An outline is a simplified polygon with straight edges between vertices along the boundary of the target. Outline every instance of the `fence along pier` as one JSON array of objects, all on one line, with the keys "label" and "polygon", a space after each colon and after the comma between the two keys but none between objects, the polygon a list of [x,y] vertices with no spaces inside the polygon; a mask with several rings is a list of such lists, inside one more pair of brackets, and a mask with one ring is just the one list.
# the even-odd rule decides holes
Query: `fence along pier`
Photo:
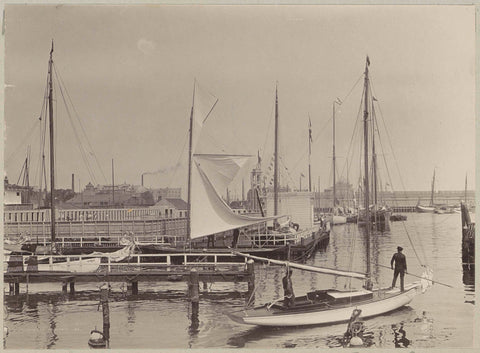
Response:
[{"label": "fence along pier", "polygon": [[[52,255],[42,256],[42,260],[47,262],[48,271],[38,271],[38,256],[12,256],[4,258],[4,282],[10,285],[10,294],[20,294],[20,284],[25,284],[28,291],[28,283],[61,283],[62,291],[66,292],[69,284],[71,293],[75,291],[75,283],[121,282],[126,283],[128,291],[132,294],[138,294],[139,283],[144,282],[182,281],[189,283],[189,288],[198,288],[199,282],[207,283],[222,282],[248,282],[247,299],[254,287],[254,266],[243,258],[230,254],[220,253],[206,254],[200,252],[196,253],[172,254],[132,254],[128,262],[114,263],[109,254],[95,255]],[[98,269],[93,272],[82,272],[82,261],[99,257],[101,260]],[[60,261],[66,264],[66,269],[71,264],[71,271],[55,271],[55,264]],[[188,291],[190,299],[198,297],[198,290],[192,289]],[[192,302],[198,302],[195,298]],[[196,275],[191,274],[196,271]]]}]

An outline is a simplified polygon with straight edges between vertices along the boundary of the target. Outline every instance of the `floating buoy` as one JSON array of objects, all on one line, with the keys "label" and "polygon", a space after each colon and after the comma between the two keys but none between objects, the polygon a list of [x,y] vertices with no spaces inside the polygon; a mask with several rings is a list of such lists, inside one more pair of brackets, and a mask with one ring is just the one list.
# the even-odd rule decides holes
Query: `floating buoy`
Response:
[{"label": "floating buoy", "polygon": [[349,344],[350,342],[350,346],[354,347],[363,346],[363,341],[359,336],[355,336],[351,338]]},{"label": "floating buoy", "polygon": [[106,347],[106,341],[104,337],[103,333],[97,330],[92,330],[88,341],[88,345],[93,348],[102,348]]}]

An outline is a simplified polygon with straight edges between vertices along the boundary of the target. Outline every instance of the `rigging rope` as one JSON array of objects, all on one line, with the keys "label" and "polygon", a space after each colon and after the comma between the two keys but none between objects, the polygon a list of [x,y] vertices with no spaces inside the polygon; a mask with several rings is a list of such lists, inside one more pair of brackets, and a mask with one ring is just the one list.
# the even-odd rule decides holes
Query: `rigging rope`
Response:
[{"label": "rigging rope", "polygon": [[[70,96],[66,86],[63,81],[63,79],[60,74],[57,70],[54,63],[54,69],[57,79],[65,91],[66,96],[71,106],[82,131],[90,151],[89,153],[93,156],[96,163],[103,177],[105,183],[107,183],[107,179],[99,162],[96,154],[91,144],[87,134],[80,116],[77,111]],[[72,125],[73,127],[73,120]],[[65,97],[64,100],[65,103]],[[63,93],[62,96],[63,98]]]},{"label": "rigging rope", "polygon": [[[84,147],[80,139],[80,137],[74,123],[63,91],[62,85],[59,84],[58,87],[65,105],[66,112],[77,140],[82,157],[83,160],[87,169],[87,171],[91,178],[94,183],[97,184],[97,182],[95,176],[88,160],[87,152]],[[58,81],[60,84],[60,80],[58,78],[57,72],[55,69],[55,73]]]},{"label": "rigging rope", "polygon": [[[380,104],[379,105],[377,100],[377,105],[379,109],[383,124],[389,144],[395,163],[403,190],[405,193],[405,187],[398,163],[391,141],[390,135],[388,131]],[[412,240],[411,236],[406,227],[405,222],[401,221],[404,228],[411,246],[419,263],[424,267],[427,263],[427,257],[421,241],[416,242],[419,244],[425,263],[421,259],[417,252]],[[393,190],[393,183],[384,155],[383,157],[390,183]],[[417,231],[417,226],[415,222],[415,218],[413,218],[414,227],[415,233],[418,239],[421,239]],[[370,84],[372,95],[374,92],[373,83]],[[382,141],[379,134],[380,145],[383,151],[383,146]],[[377,130],[378,128],[378,121],[377,123]]]}]

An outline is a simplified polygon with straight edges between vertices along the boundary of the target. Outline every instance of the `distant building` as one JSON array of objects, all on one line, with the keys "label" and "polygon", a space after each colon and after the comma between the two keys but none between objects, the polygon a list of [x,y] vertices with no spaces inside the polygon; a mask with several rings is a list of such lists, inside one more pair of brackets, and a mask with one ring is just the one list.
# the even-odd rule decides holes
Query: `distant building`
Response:
[{"label": "distant building", "polygon": [[158,189],[151,189],[151,191],[155,201],[156,202],[161,201],[159,200],[167,198],[174,199],[181,199],[181,188],[160,188]]},{"label": "distant building", "polygon": [[31,202],[32,194],[32,187],[21,186],[13,184],[9,184],[7,176],[4,181],[4,195],[3,202],[6,210],[13,210],[32,209],[33,207]]},{"label": "distant building", "polygon": [[238,200],[234,201],[231,201],[229,205],[232,211],[237,214],[243,214],[248,213],[249,209],[248,208],[249,204],[248,201],[243,201]]},{"label": "distant building", "polygon": [[86,186],[83,192],[77,194],[71,199],[62,204],[62,208],[99,208],[148,207],[154,205],[154,198],[152,192],[142,187],[137,187],[127,184],[115,185],[115,189],[113,193],[111,185],[102,186],[98,185],[97,188],[90,183],[86,185]]},{"label": "distant building", "polygon": [[188,203],[183,200],[179,198],[163,198],[151,207],[156,209],[160,209],[162,215],[167,218],[183,218],[187,217],[188,211]]}]

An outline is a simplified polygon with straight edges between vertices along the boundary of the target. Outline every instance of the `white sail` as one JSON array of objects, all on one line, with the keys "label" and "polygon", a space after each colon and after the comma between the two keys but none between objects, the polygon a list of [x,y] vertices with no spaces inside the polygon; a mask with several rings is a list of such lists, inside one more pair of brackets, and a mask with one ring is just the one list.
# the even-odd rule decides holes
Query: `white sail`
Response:
[{"label": "white sail", "polygon": [[252,156],[248,155],[236,155],[214,154],[194,154],[193,156],[194,160],[203,170],[218,193],[225,190],[245,164]]},{"label": "white sail", "polygon": [[[210,167],[221,159],[228,160],[227,156],[224,158],[199,158],[197,155],[192,166],[191,189],[191,203],[190,224],[191,232],[190,237],[193,239],[213,234],[233,229],[261,223],[279,217],[271,217],[261,218],[235,214],[218,194],[203,169],[204,165],[206,166],[210,164]],[[231,170],[227,173],[228,167],[223,167],[224,174],[222,178],[218,174],[215,178],[227,180],[235,173]],[[239,166],[238,162],[227,162],[226,165],[238,171]],[[234,159],[240,156],[229,156]],[[204,162],[208,159],[208,163]],[[246,156],[241,156],[242,159]]]},{"label": "white sail", "polygon": [[199,139],[202,129],[204,123],[210,114],[214,107],[218,99],[200,87],[195,80],[194,89],[193,119],[192,134],[192,150],[195,150],[196,145]]},{"label": "white sail", "polygon": [[255,260],[265,261],[274,264],[288,266],[290,267],[308,271],[328,274],[361,279],[366,279],[366,274],[356,272],[339,270],[321,267],[312,266],[286,261],[277,260],[260,257],[242,253],[238,252],[233,252],[234,254]]}]

